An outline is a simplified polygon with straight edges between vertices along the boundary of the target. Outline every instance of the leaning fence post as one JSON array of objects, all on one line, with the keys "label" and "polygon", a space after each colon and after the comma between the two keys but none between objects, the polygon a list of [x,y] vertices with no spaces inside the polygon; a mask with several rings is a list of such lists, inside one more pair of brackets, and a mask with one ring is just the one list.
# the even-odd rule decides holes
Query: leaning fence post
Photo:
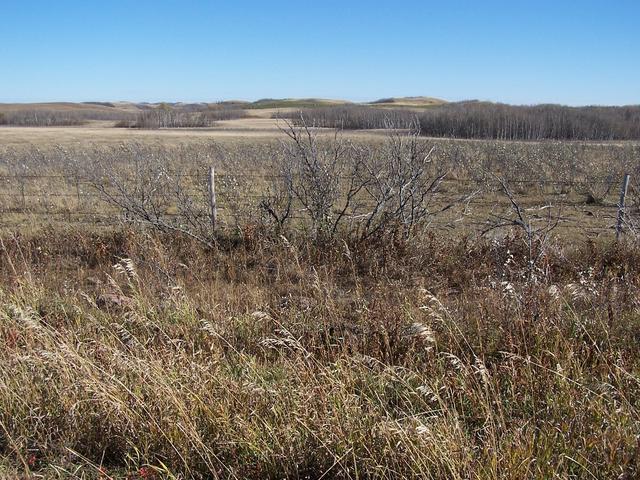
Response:
[{"label": "leaning fence post", "polygon": [[215,233],[217,218],[216,193],[215,195],[215,171],[213,166],[209,166],[208,184],[210,211],[211,223],[212,229],[212,233]]},{"label": "leaning fence post", "polygon": [[618,206],[618,211],[616,229],[616,240],[620,240],[619,239],[622,229],[624,218],[625,202],[630,178],[630,174],[625,174],[624,177],[620,194],[620,198]]}]

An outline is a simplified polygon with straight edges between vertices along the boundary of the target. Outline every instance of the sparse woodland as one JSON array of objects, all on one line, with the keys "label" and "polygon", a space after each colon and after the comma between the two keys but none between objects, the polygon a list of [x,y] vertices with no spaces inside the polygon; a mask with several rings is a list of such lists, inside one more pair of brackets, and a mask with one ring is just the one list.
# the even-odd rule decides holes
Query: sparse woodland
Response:
[{"label": "sparse woodland", "polygon": [[70,110],[52,109],[34,109],[30,110],[25,110],[0,112],[0,126],[8,125],[13,126],[38,127],[65,126],[77,126],[86,124],[90,120],[109,120],[113,121],[117,120],[122,121],[132,117],[128,113],[120,111],[109,112],[104,110],[90,110],[85,109],[81,110],[74,109]]},{"label": "sparse woodland", "polygon": [[216,121],[240,118],[247,116],[244,110],[233,107],[208,108],[195,110],[183,108],[175,108],[167,106],[160,106],[160,107],[143,111],[136,114],[134,120],[122,120],[115,125],[118,127],[123,127],[147,129],[168,128],[197,128],[214,126]]},{"label": "sparse woodland", "polygon": [[[347,105],[302,110],[306,122],[314,125],[334,128],[357,129],[387,128],[391,124],[406,129],[414,122],[418,123],[422,134],[426,136],[465,139],[532,140],[640,140],[640,106],[616,107],[570,107],[555,105],[515,106],[482,102],[461,102],[440,105],[419,109],[394,109]],[[290,115],[294,120],[299,119],[299,114],[295,112]]]},{"label": "sparse woodland", "polygon": [[92,102],[89,106],[79,105],[64,108],[56,107],[25,109],[14,109],[7,107],[4,111],[0,111],[0,126],[45,127],[78,126],[87,124],[92,121],[113,121],[115,127],[148,129],[169,128],[198,128],[215,126],[215,121],[246,117],[247,113],[236,105],[208,104],[181,105],[177,106],[164,104],[154,107],[143,104],[133,105],[130,110],[119,108],[107,102]]}]

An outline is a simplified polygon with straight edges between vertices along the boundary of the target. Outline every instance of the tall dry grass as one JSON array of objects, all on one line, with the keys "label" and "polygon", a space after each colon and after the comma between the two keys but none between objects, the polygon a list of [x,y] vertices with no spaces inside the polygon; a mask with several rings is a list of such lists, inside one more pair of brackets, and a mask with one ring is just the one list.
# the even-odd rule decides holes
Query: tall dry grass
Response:
[{"label": "tall dry grass", "polygon": [[100,234],[53,230],[37,235],[3,234],[0,255],[0,471],[3,475],[52,478],[540,478],[636,478],[640,465],[637,434],[639,423],[638,290],[640,250],[635,245],[554,245],[544,257],[544,275],[530,283],[521,239],[509,236],[491,243],[423,237],[421,241],[362,245],[339,241],[321,247],[299,238],[260,238],[247,231],[243,242],[223,244],[212,252],[181,238],[122,231]]}]

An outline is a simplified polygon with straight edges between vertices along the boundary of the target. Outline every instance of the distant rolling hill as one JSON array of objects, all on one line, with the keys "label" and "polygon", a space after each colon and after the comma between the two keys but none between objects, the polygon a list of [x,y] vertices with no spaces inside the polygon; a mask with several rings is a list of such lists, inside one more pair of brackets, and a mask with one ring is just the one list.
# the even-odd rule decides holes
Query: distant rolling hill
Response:
[{"label": "distant rolling hill", "polygon": [[62,111],[66,112],[73,111],[99,111],[110,112],[118,108],[112,102],[87,102],[83,103],[65,102],[42,102],[40,103],[0,103],[0,112],[9,112],[32,111],[40,110],[47,111]]},{"label": "distant rolling hill", "polygon": [[431,97],[419,96],[412,97],[399,97],[383,98],[366,104],[376,106],[395,107],[428,107],[440,105],[448,103],[447,101],[440,99]]},{"label": "distant rolling hill", "polygon": [[432,97],[418,96],[414,97],[399,97],[385,98],[370,102],[352,102],[347,100],[314,98],[305,98],[299,99],[295,98],[279,99],[263,99],[253,102],[247,104],[247,108],[308,108],[347,105],[353,105],[383,107],[410,107],[414,108],[429,107],[448,103],[444,100]]},{"label": "distant rolling hill", "polygon": [[135,113],[165,106],[178,110],[195,111],[219,108],[257,109],[308,108],[347,105],[354,105],[384,107],[426,107],[448,103],[443,100],[430,97],[395,97],[393,98],[385,98],[370,102],[352,102],[347,100],[316,98],[284,98],[280,99],[270,98],[261,99],[253,102],[240,100],[228,100],[217,102],[199,102],[195,103],[175,102],[140,102],[118,101],[109,102],[101,101],[75,103],[71,102],[8,103],[0,103],[0,112],[48,111],[67,112],[119,112]]},{"label": "distant rolling hill", "polygon": [[218,115],[219,119],[252,117],[261,118],[270,118],[274,111],[291,111],[299,109],[319,109],[330,107],[344,107],[410,109],[417,110],[447,103],[439,99],[428,97],[398,97],[385,98],[371,102],[354,102],[337,99],[311,98],[266,98],[255,101],[229,100],[217,102],[136,102],[122,101],[52,102],[26,103],[0,103],[0,125],[29,126],[75,126],[97,121],[110,121],[119,126],[131,125],[146,116],[147,118],[152,110],[169,110],[184,118],[204,113],[212,118]]},{"label": "distant rolling hill", "polygon": [[345,100],[313,98],[292,98],[278,99],[266,98],[247,104],[247,108],[259,108],[263,109],[284,108],[308,108],[321,107],[351,104],[353,103]]}]

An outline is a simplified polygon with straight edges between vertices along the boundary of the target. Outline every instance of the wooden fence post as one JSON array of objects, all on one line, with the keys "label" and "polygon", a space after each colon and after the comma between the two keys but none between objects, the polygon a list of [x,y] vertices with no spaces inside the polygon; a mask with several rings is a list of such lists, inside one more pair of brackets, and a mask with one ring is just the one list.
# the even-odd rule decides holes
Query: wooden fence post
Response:
[{"label": "wooden fence post", "polygon": [[80,180],[78,175],[77,172],[74,176],[76,193],[77,203],[77,207],[79,211],[81,207],[81,197],[80,184]]},{"label": "wooden fence post", "polygon": [[624,177],[620,194],[620,198],[618,206],[618,212],[616,228],[616,239],[618,242],[622,230],[624,218],[624,213],[626,197],[630,178],[630,174],[625,174]]},{"label": "wooden fence post", "polygon": [[213,166],[209,167],[208,183],[209,197],[212,234],[216,233],[215,232],[217,220],[217,210],[215,188],[215,171]]},{"label": "wooden fence post", "polygon": [[21,178],[21,184],[20,182],[21,190],[21,196],[22,208],[23,214],[26,210],[26,203],[25,184],[25,178]]}]

